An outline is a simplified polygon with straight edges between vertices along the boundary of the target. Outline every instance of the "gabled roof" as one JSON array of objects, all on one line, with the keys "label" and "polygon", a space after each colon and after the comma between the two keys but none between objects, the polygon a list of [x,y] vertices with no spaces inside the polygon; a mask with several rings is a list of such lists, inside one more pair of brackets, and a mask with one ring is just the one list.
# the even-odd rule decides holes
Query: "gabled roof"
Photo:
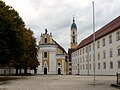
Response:
[{"label": "gabled roof", "polygon": [[58,48],[64,52],[66,55],[67,53],[64,48],[57,43],[54,39],[52,39],[58,47]]},{"label": "gabled roof", "polygon": [[[120,28],[120,16],[118,16],[118,17],[103,27],[97,31],[95,33],[95,40],[97,40],[102,37],[114,31],[119,28]],[[75,50],[79,50],[78,49],[83,47],[91,43],[92,41],[93,43],[93,34],[91,35],[85,39],[80,42],[78,46],[77,46]]]}]

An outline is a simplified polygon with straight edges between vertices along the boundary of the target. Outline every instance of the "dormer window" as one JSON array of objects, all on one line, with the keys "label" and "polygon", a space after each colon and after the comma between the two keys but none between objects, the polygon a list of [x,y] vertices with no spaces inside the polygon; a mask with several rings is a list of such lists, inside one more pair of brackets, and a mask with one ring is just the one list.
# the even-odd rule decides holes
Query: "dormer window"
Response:
[{"label": "dormer window", "polygon": [[45,38],[44,41],[44,43],[47,43],[47,38]]}]

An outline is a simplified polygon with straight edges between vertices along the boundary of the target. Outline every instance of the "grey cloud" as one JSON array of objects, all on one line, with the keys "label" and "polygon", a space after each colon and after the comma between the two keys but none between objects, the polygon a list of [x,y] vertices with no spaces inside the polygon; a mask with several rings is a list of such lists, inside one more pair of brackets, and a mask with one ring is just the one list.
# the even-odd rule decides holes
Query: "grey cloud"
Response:
[{"label": "grey cloud", "polygon": [[[34,31],[35,35],[35,36],[37,39],[37,41],[39,41],[39,37],[41,33],[43,33],[45,28],[47,28],[49,32],[52,32],[53,34],[53,38],[66,49],[66,52],[70,44],[70,27],[72,23],[72,18],[74,13],[75,17],[75,18],[78,29],[78,43],[82,40],[88,36],[92,33],[92,1],[88,0],[49,0],[29,0],[30,7],[34,10],[32,10],[31,14],[33,14],[30,19],[25,20],[26,26]],[[120,10],[120,4],[119,6],[120,0],[94,0],[95,2],[95,12],[96,30],[97,30],[115,18],[120,15],[119,8]],[[22,7],[23,0],[21,0],[21,5]],[[23,13],[25,14],[28,12],[26,11]],[[7,1],[4,2],[10,2],[9,0]],[[35,18],[34,16],[35,13]],[[24,21],[24,16],[23,19]],[[12,5],[14,5],[13,3]]]}]

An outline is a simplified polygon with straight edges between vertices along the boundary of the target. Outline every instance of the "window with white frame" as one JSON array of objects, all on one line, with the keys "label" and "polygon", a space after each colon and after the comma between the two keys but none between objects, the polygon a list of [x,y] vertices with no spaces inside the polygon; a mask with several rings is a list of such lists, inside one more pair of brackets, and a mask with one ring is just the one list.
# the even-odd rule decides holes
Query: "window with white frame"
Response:
[{"label": "window with white frame", "polygon": [[81,54],[81,48],[80,50],[80,56]]},{"label": "window with white frame", "polygon": [[100,69],[100,63],[98,63],[98,69]]},{"label": "window with white frame", "polygon": [[83,57],[83,63],[84,61],[84,55]]},{"label": "window with white frame", "polygon": [[83,55],[84,53],[84,47],[83,49]]},{"label": "window with white frame", "polygon": [[110,57],[114,56],[112,55],[113,53],[112,54],[112,49],[108,52],[110,53]]},{"label": "window with white frame", "polygon": [[77,63],[77,58],[76,60],[76,65]]},{"label": "window with white frame", "polygon": [[112,42],[112,35],[109,35],[109,44],[113,43]]},{"label": "window with white frame", "polygon": [[110,62],[110,69],[113,69],[113,62]]},{"label": "window with white frame", "polygon": [[100,44],[98,40],[97,43],[97,48],[100,48]]},{"label": "window with white frame", "polygon": [[88,60],[88,55],[86,55],[86,63]]},{"label": "window with white frame", "polygon": [[120,56],[120,47],[118,50],[118,56]]},{"label": "window with white frame", "polygon": [[88,64],[86,64],[86,69],[88,69]]},{"label": "window with white frame", "polygon": [[80,65],[81,69],[82,71],[82,65]]},{"label": "window with white frame", "polygon": [[118,61],[118,69],[120,69],[120,61]]},{"label": "window with white frame", "polygon": [[86,48],[86,54],[88,50],[87,49],[87,45]]},{"label": "window with white frame", "polygon": [[89,45],[89,51],[91,51],[91,45]]},{"label": "window with white frame", "polygon": [[106,51],[104,49],[103,54],[103,59],[107,58],[106,57]]},{"label": "window with white frame", "polygon": [[91,55],[89,55],[89,59],[91,62]]},{"label": "window with white frame", "polygon": [[80,61],[82,64],[82,58],[80,56]]},{"label": "window with white frame", "polygon": [[84,69],[84,64],[83,66],[83,71]]},{"label": "window with white frame", "polygon": [[106,62],[103,62],[103,69],[106,69]]},{"label": "window with white frame", "polygon": [[91,69],[91,64],[89,64],[89,69]]},{"label": "window with white frame", "polygon": [[105,38],[103,38],[103,46],[105,46]]},{"label": "window with white frame", "polygon": [[93,42],[93,51],[95,48],[94,46],[95,46]]},{"label": "window with white frame", "polygon": [[98,60],[100,60],[100,53],[98,53]]},{"label": "window with white frame", "polygon": [[120,39],[120,32],[119,30],[116,34],[116,38],[118,42]]}]

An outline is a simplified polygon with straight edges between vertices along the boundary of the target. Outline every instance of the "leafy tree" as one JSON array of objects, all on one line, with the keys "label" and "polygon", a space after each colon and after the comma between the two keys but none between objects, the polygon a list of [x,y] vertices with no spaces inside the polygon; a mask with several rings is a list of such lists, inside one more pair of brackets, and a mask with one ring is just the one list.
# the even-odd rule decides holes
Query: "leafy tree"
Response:
[{"label": "leafy tree", "polygon": [[35,38],[33,37],[33,33],[30,29],[26,29],[23,21],[19,15],[12,7],[5,5],[6,4],[2,1],[0,1],[0,66],[12,66],[16,68],[16,74],[18,74],[18,69],[24,68],[25,70],[29,67],[30,68],[36,68],[39,64],[37,58],[37,48]]},{"label": "leafy tree", "polygon": [[21,26],[22,27],[24,27],[24,23],[21,18],[20,18],[18,14],[12,7],[6,6],[4,2],[0,1],[0,63],[3,65],[10,63],[13,60],[18,60],[16,59],[20,58],[21,52],[18,50],[22,49],[21,46],[22,43],[21,42],[18,34],[19,34]]}]

